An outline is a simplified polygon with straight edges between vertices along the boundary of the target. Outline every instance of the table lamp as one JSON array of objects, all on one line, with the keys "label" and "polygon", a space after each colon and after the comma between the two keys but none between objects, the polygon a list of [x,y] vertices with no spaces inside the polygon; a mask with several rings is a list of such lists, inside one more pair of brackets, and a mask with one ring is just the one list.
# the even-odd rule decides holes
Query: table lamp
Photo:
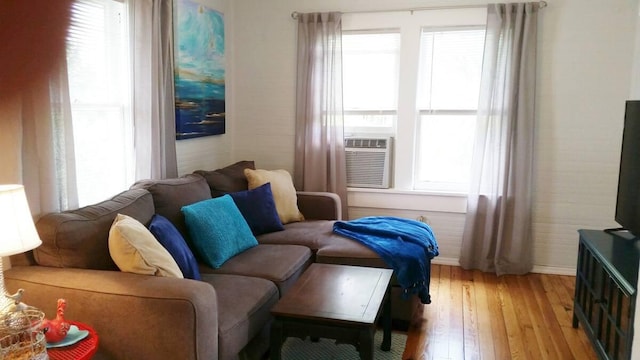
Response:
[{"label": "table lamp", "polygon": [[42,243],[36,230],[24,190],[23,185],[0,185],[0,318],[8,312],[19,299],[15,295],[11,296],[6,292],[3,271],[2,257],[18,254],[35,248]]}]

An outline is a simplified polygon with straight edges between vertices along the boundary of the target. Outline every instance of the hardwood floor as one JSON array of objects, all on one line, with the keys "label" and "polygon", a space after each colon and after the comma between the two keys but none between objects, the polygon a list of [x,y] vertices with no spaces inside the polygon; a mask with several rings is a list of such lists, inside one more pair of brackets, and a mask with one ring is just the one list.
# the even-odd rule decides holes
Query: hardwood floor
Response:
[{"label": "hardwood floor", "polygon": [[432,303],[420,307],[414,315],[408,331],[408,337],[403,359],[409,360],[508,359],[598,359],[581,327],[575,330],[572,326],[572,314],[575,277],[571,276],[532,274],[521,276],[508,275],[499,277],[478,271],[469,271],[456,267],[432,264],[431,287]]}]

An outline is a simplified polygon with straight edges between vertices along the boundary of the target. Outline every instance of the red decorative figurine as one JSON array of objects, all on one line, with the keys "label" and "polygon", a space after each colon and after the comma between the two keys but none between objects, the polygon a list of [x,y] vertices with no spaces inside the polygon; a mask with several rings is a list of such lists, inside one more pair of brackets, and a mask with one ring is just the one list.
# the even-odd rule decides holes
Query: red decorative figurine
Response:
[{"label": "red decorative figurine", "polygon": [[65,338],[70,328],[70,324],[64,319],[64,313],[66,306],[66,299],[58,299],[57,303],[57,307],[56,318],[52,320],[45,319],[43,322],[42,327],[44,331],[46,339],[48,343],[53,343],[61,341]]}]

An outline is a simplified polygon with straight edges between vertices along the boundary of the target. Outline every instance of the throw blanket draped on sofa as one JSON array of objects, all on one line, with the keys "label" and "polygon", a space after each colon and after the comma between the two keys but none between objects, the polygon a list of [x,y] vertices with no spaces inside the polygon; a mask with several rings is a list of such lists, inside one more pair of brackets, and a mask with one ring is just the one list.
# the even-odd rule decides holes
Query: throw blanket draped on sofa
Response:
[{"label": "throw blanket draped on sofa", "polygon": [[349,221],[336,221],[333,228],[335,233],[357,241],[367,246],[377,253],[396,273],[398,282],[406,294],[417,294],[424,304],[430,303],[429,287],[430,279],[430,260],[439,254],[436,240],[431,229],[427,224],[414,220],[394,217],[372,216]]}]

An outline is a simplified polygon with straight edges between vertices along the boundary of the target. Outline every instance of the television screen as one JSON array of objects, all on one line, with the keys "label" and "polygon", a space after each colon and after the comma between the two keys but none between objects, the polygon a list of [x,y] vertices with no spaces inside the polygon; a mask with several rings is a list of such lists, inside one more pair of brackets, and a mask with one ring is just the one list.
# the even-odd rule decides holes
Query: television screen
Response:
[{"label": "television screen", "polygon": [[629,231],[636,236],[640,236],[640,100],[626,101],[620,166],[615,219],[623,228]]}]

